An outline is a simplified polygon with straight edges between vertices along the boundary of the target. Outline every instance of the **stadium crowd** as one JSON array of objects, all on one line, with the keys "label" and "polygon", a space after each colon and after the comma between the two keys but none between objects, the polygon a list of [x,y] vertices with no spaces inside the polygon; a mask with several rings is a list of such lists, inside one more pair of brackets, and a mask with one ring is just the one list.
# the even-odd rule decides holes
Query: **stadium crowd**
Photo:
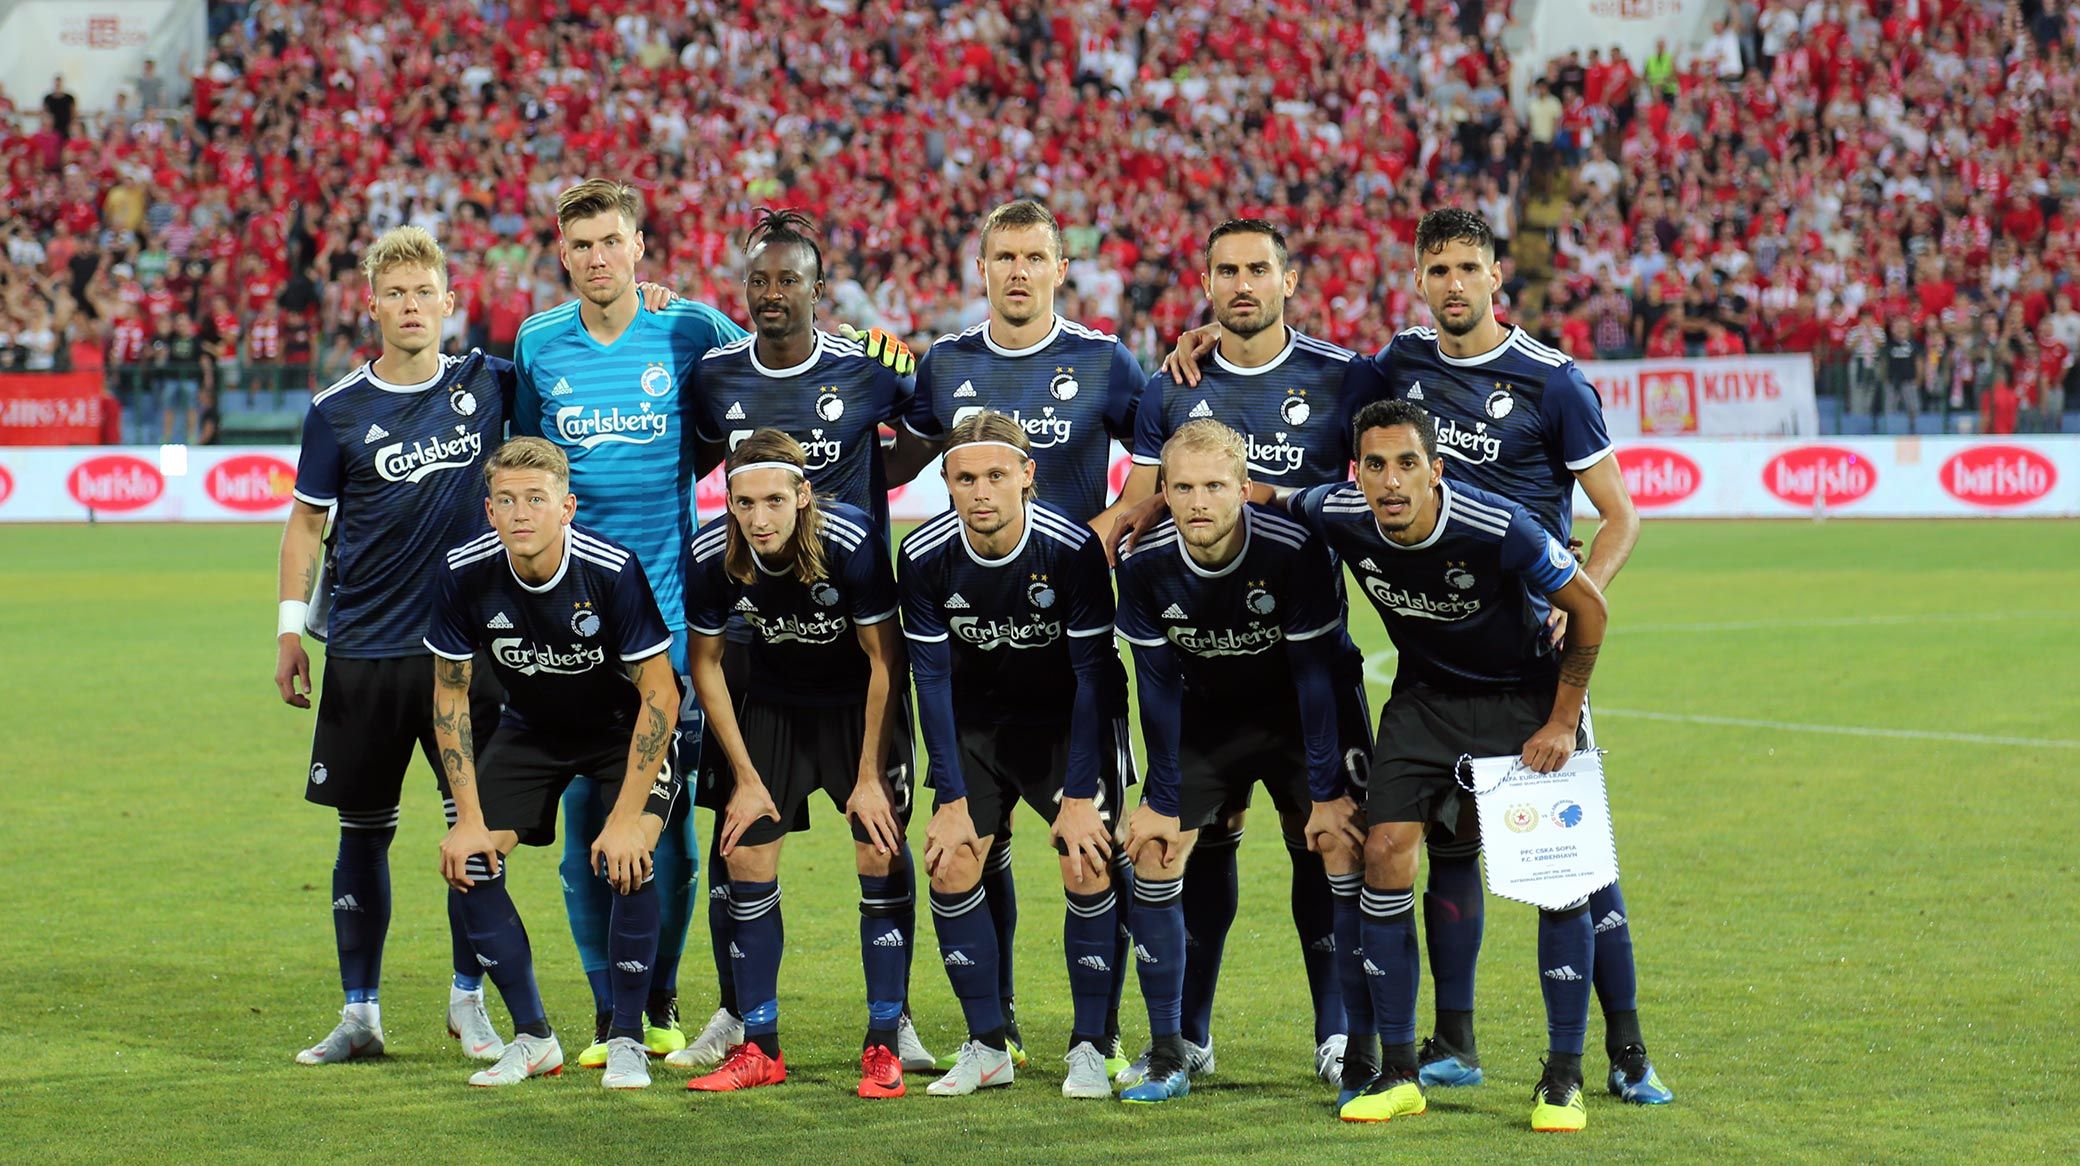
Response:
[{"label": "stadium crowd", "polygon": [[442,0],[403,8],[371,0],[213,4],[209,58],[168,78],[149,66],[113,111],[87,118],[59,81],[37,106],[0,95],[9,219],[0,283],[0,363],[33,369],[106,361],[131,412],[175,437],[210,428],[218,388],[239,387],[247,404],[334,377],[373,348],[354,261],[381,229],[407,221],[435,230],[458,260],[452,344],[506,352],[527,313],[564,298],[551,209],[555,193],[591,173],[629,176],[648,195],[649,276],[741,317],[736,244],[757,205],[799,205],[825,226],[835,317],[925,340],[982,316],[970,238],[980,213],[1012,191],[1045,197],[1068,225],[1065,315],[1120,334],[1147,361],[1203,312],[1195,241],[1212,221],[1255,214],[1286,226],[1305,271],[1294,324],[1335,343],[1370,350],[1416,318],[1409,247],[1422,208],[1455,203],[1484,211],[1510,258],[1500,307],[1577,357],[1811,351],[1850,416],[1970,414],[1995,431],[2055,427],[2080,349],[2080,148],[2073,121],[2080,14],[2039,0],[1745,0],[1698,46],[1663,46],[1640,62],[1598,50],[1548,61],[1523,103],[1508,99],[1507,0],[1274,1],[1238,22],[1216,3],[720,3],[715,0]]}]

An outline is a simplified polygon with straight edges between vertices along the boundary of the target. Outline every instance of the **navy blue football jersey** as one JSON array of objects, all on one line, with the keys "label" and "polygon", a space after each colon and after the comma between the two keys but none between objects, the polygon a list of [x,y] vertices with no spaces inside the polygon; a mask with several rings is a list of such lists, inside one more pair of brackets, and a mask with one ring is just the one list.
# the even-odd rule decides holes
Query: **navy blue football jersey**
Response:
[{"label": "navy blue football jersey", "polygon": [[[1207,569],[1191,558],[1173,521],[1166,518],[1122,558],[1118,570],[1118,635],[1136,648],[1136,673],[1148,764],[1147,797],[1161,812],[1175,814],[1179,710],[1185,698],[1221,710],[1225,723],[1292,723],[1293,707],[1275,708],[1277,700],[1297,701],[1310,764],[1310,783],[1326,797],[1340,784],[1334,698],[1328,663],[1342,641],[1343,613],[1335,566],[1322,542],[1288,517],[1261,506],[1244,507],[1245,543],[1236,558],[1220,569]],[[1316,644],[1300,656],[1300,645]]]},{"label": "navy blue football jersey", "polygon": [[801,443],[807,456],[808,479],[818,494],[866,511],[874,528],[886,540],[889,523],[887,484],[878,432],[879,423],[898,420],[914,394],[914,379],[897,375],[855,341],[818,331],[815,350],[804,364],[784,369],[771,369],[758,360],[754,336],[709,351],[697,367],[693,426],[699,439],[733,449],[757,429],[769,427],[784,431]]},{"label": "navy blue football jersey", "polygon": [[1546,636],[1547,597],[1573,579],[1578,565],[1566,545],[1545,530],[1527,509],[1487,491],[1446,481],[1437,524],[1429,538],[1409,547],[1391,541],[1381,533],[1362,490],[1354,482],[1311,487],[1288,499],[1295,519],[1328,541],[1380,614],[1399,655],[1396,685],[1412,680],[1459,692],[1545,687],[1557,678],[1557,653]]},{"label": "navy blue football jersey", "polygon": [[326,636],[328,653],[344,658],[388,658],[422,655],[426,626],[424,598],[442,552],[488,529],[480,464],[502,439],[516,383],[512,364],[474,350],[462,357],[443,356],[440,374],[419,385],[394,385],[379,379],[367,363],[314,396],[305,421],[293,494],[313,506],[337,505],[326,583],[330,613]]},{"label": "navy blue football jersey", "polygon": [[1079,522],[1088,522],[1106,507],[1110,494],[1110,438],[1131,444],[1137,404],[1147,375],[1119,339],[1058,317],[1046,337],[1031,347],[1013,351],[993,342],[986,322],[935,342],[917,365],[916,391],[903,418],[906,426],[920,437],[940,441],[962,419],[985,408],[1006,413],[1024,427],[1033,450],[1038,496]]},{"label": "navy blue football jersey", "polygon": [[1088,526],[1042,501],[1026,505],[1024,535],[1015,550],[995,561],[976,553],[956,512],[949,510],[913,530],[902,542],[898,591],[912,658],[922,728],[932,766],[932,782],[941,801],[963,796],[954,725],[999,724],[1067,725],[1071,734],[1067,795],[1087,797],[1097,787],[1099,732],[1105,721],[1126,715],[1125,673],[1113,644],[1114,600],[1104,551]]},{"label": "navy blue football jersey", "polygon": [[692,541],[687,575],[689,628],[698,635],[722,636],[732,617],[740,617],[750,628],[748,692],[763,701],[788,705],[858,704],[866,699],[870,664],[856,637],[855,627],[878,624],[896,616],[896,589],[885,536],[865,511],[844,503],[818,501],[827,577],[810,584],[800,583],[791,570],[772,572],[753,554],[758,574],[748,587],[731,578],[725,568],[729,515],[706,523]]},{"label": "navy blue football jersey", "polygon": [[1368,361],[1393,397],[1419,402],[1436,418],[1439,444],[1449,478],[1524,505],[1546,529],[1566,539],[1571,533],[1576,474],[1613,453],[1598,395],[1571,358],[1536,341],[1514,325],[1503,343],[1484,355],[1461,360],[1440,352],[1434,327],[1404,329]]},{"label": "navy blue football jersey", "polygon": [[551,733],[586,734],[630,728],[641,699],[624,666],[669,651],[672,640],[640,563],[629,549],[581,526],[566,527],[562,564],[548,583],[537,586],[521,582],[496,534],[491,532],[449,551],[436,578],[426,648],[449,660],[466,660],[486,650],[506,694],[505,723]]},{"label": "navy blue football jersey", "polygon": [[1275,359],[1258,368],[1241,368],[1224,359],[1217,348],[1203,367],[1198,387],[1181,386],[1160,370],[1147,381],[1138,412],[1132,454],[1137,465],[1159,465],[1162,445],[1186,422],[1207,417],[1235,429],[1245,437],[1247,463],[1252,481],[1292,488],[1346,480],[1351,459],[1350,402],[1380,398],[1387,391],[1373,364],[1344,349],[1288,328],[1286,346]]}]

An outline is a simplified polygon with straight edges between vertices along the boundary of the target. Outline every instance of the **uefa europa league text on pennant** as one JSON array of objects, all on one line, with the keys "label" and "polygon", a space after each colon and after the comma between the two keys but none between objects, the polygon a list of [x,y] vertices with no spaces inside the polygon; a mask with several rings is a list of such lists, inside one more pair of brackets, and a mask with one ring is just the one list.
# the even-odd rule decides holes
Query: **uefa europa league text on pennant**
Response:
[{"label": "uefa europa league text on pennant", "polygon": [[1547,909],[1561,909],[1616,881],[1619,875],[1600,750],[1577,751],[1561,769],[1543,774],[1524,767],[1517,756],[1461,758],[1459,778],[1476,796],[1489,891],[1499,896]]}]

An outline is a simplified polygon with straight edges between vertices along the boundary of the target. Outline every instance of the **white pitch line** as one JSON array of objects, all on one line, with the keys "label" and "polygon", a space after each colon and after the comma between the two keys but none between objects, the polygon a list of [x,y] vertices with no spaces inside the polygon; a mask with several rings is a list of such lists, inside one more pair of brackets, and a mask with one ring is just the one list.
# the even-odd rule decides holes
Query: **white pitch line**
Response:
[{"label": "white pitch line", "polygon": [[1677,714],[1628,709],[1608,708],[1598,703],[1593,710],[1597,717],[1615,716],[1678,723],[1818,733],[1851,736],[1935,741],[1971,744],[2043,748],[2080,748],[2080,740],[2031,738],[1954,732],[1845,725],[1828,725],[1692,714]]}]

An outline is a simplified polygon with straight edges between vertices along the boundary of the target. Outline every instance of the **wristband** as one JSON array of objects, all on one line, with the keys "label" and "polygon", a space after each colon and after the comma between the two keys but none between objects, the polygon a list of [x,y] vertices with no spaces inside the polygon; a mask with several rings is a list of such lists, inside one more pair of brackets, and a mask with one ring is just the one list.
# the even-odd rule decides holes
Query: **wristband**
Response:
[{"label": "wristband", "polygon": [[283,600],[279,602],[278,615],[278,636],[293,634],[300,636],[304,633],[309,605],[305,600]]}]

